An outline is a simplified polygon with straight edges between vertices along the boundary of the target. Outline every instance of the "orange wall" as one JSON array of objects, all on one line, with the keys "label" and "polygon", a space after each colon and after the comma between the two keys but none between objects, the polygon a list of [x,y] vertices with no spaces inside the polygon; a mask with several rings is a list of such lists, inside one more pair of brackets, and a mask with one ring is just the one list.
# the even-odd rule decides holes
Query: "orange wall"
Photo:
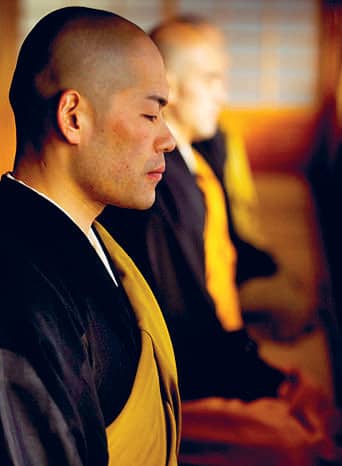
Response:
[{"label": "orange wall", "polygon": [[226,109],[222,115],[222,123],[225,128],[234,128],[239,130],[244,137],[251,166],[254,171],[278,170],[287,171],[302,171],[306,169],[314,153],[320,132],[320,118],[321,112],[319,107],[307,107],[303,108],[273,109]]},{"label": "orange wall", "polygon": [[17,48],[17,32],[18,4],[17,0],[1,0],[0,29],[0,74],[1,78],[0,85],[0,174],[11,169],[15,150],[15,133],[14,120],[8,99],[8,90],[11,79],[16,58]]}]

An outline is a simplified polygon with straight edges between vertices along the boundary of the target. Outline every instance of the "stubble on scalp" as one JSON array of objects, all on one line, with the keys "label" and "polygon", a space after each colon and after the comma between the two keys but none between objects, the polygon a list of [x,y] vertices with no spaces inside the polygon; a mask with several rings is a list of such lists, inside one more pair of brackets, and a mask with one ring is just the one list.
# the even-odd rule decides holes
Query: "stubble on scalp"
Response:
[{"label": "stubble on scalp", "polygon": [[141,45],[151,41],[144,32],[137,26],[118,16],[110,16],[103,18],[82,18],[69,22],[59,33],[51,46],[49,62],[37,76],[35,80],[37,91],[43,98],[47,99],[66,89],[74,89],[91,102],[100,105],[101,101],[105,104],[107,94],[132,86],[136,77],[132,69],[132,58]]}]

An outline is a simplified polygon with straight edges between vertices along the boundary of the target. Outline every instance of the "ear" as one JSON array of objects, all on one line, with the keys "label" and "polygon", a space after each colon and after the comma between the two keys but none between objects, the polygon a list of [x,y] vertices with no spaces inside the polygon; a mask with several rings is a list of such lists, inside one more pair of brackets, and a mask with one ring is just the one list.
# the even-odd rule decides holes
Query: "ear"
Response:
[{"label": "ear", "polygon": [[60,97],[57,110],[57,120],[58,126],[61,132],[65,138],[69,143],[74,145],[79,144],[80,140],[80,118],[79,114],[80,108],[80,96],[78,92],[74,90],[70,89],[71,90],[65,90]]}]

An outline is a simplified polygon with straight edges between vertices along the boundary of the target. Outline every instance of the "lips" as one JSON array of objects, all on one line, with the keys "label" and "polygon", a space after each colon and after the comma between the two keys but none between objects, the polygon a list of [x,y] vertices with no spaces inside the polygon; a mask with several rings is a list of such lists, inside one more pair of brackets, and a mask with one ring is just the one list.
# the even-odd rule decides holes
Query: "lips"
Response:
[{"label": "lips", "polygon": [[148,176],[156,181],[160,181],[162,178],[162,176],[165,171],[165,164],[162,165],[148,172]]},{"label": "lips", "polygon": [[154,173],[159,174],[163,174],[165,171],[165,166],[164,164],[159,167],[150,171],[149,173],[154,174]]},{"label": "lips", "polygon": [[157,175],[162,175],[165,171],[165,163],[162,163],[162,164],[153,169],[149,170],[148,174],[150,175],[159,174]]}]

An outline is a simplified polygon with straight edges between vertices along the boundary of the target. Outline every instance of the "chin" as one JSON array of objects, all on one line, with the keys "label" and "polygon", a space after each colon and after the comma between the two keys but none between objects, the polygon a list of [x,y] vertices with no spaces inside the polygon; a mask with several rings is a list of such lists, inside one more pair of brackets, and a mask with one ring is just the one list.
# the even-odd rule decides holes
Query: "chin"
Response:
[{"label": "chin", "polygon": [[218,126],[216,122],[215,123],[198,128],[199,129],[198,134],[198,138],[196,139],[200,140],[212,138],[215,134],[217,130]]},{"label": "chin", "polygon": [[150,208],[154,204],[156,196],[154,191],[148,198],[145,192],[145,197],[141,197],[140,199],[124,199],[126,200],[116,198],[114,199],[107,199],[107,202],[105,202],[105,205],[112,205],[121,208],[135,210],[146,210]]},{"label": "chin", "polygon": [[155,193],[153,195],[150,199],[146,199],[143,201],[139,201],[135,203],[128,207],[131,209],[139,210],[144,211],[142,210],[147,210],[152,207],[155,201]]},{"label": "chin", "polygon": [[216,125],[214,128],[206,129],[202,129],[202,131],[197,134],[194,140],[194,142],[198,142],[204,140],[212,138],[216,133],[217,129]]}]

